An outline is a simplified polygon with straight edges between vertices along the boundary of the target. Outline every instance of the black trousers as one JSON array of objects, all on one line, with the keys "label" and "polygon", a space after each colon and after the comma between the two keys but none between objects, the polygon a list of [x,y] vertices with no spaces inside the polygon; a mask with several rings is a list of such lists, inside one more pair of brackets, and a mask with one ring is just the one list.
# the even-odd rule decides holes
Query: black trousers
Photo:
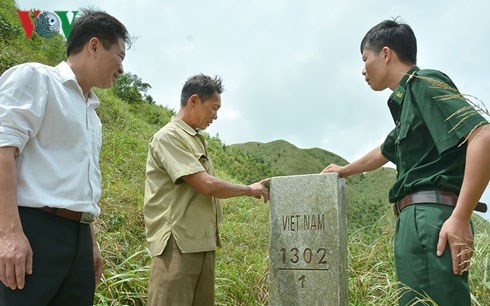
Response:
[{"label": "black trousers", "polygon": [[95,287],[95,280],[91,232],[89,224],[82,224],[55,216],[37,209],[20,207],[19,211],[23,228],[33,251],[33,275],[26,275],[26,281],[23,289],[12,290],[0,282],[0,306],[93,306]]}]

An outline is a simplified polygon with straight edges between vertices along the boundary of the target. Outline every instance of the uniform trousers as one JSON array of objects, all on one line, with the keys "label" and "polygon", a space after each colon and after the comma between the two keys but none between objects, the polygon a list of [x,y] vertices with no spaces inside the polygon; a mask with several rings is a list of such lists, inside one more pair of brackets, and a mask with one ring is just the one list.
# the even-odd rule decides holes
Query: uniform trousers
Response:
[{"label": "uniform trousers", "polygon": [[468,282],[468,272],[464,272],[461,276],[453,274],[450,249],[448,244],[444,253],[440,258],[436,254],[439,233],[442,226],[452,213],[453,209],[445,205],[435,204],[415,204],[407,207],[401,211],[396,223],[395,250],[395,258],[396,270],[400,286],[399,306],[412,305],[433,305],[432,301],[441,306],[467,306],[471,304]]}]

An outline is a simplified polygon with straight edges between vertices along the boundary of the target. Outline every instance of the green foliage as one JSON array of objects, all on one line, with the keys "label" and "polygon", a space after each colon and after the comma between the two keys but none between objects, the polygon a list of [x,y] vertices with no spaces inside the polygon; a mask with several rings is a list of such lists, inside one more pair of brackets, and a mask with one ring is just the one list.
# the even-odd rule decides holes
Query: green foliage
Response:
[{"label": "green foliage", "polygon": [[210,144],[213,159],[217,165],[226,169],[229,174],[245,184],[250,184],[268,177],[298,174],[319,173],[329,162],[341,163],[345,163],[345,160],[334,154],[318,148],[308,149],[299,149],[293,145],[283,140],[274,141],[266,144],[255,142],[251,142],[227,146],[219,141],[219,135],[215,137],[211,137]]},{"label": "green foliage", "polygon": [[102,101],[101,106],[97,110],[103,124],[103,145],[101,153],[100,164],[103,177],[102,182],[103,195],[100,204],[102,211],[102,215],[95,224],[98,233],[98,241],[105,264],[104,277],[98,288],[96,296],[96,305],[146,305],[146,294],[149,277],[150,257],[145,245],[145,232],[142,211],[147,150],[147,145],[150,138],[160,127],[169,121],[173,111],[155,105],[145,104],[129,104],[116,97],[112,90],[96,90],[97,94]]},{"label": "green foliage", "polygon": [[10,40],[16,37],[21,34],[22,29],[18,22],[18,19],[14,18],[18,15],[11,12],[16,12],[17,8],[14,1],[8,0],[0,0],[1,5],[0,12],[0,40]]},{"label": "green foliage", "polygon": [[215,165],[220,169],[225,169],[226,173],[227,173],[236,180],[248,184],[256,182],[267,177],[277,176],[281,175],[273,169],[260,158],[242,151],[234,145],[232,146],[228,146],[222,143],[217,134],[215,137],[209,137],[208,141],[210,154]]},{"label": "green foliage", "polygon": [[388,200],[388,191],[395,180],[396,174],[396,170],[389,168],[381,168],[372,172],[362,174],[348,177],[346,187],[347,210],[349,227],[355,229],[371,225],[377,223],[385,214],[392,215],[392,207]]},{"label": "green foliage", "polygon": [[150,84],[143,82],[136,74],[129,73],[125,73],[118,77],[113,89],[116,95],[123,100],[129,103],[136,103],[147,102],[153,104],[156,103],[151,96],[147,96],[146,93],[149,88],[151,88]]},{"label": "green foliage", "polygon": [[17,25],[8,20],[4,15],[5,14],[0,14],[0,38],[3,40],[10,40],[18,36],[21,30],[21,28]]},{"label": "green foliage", "polygon": [[319,173],[324,167],[330,163],[347,163],[344,159],[330,152],[318,148],[310,149],[300,149],[284,140],[277,140],[266,144],[255,142],[249,142],[232,146],[247,155],[249,159],[254,160],[259,164],[271,169],[271,172],[277,175],[285,175],[302,174]]},{"label": "green foliage", "polygon": [[268,255],[269,207],[259,200],[248,198],[237,198],[223,201],[223,212],[226,220],[220,226],[222,248],[217,251],[216,281],[216,305],[266,305],[268,293]]}]

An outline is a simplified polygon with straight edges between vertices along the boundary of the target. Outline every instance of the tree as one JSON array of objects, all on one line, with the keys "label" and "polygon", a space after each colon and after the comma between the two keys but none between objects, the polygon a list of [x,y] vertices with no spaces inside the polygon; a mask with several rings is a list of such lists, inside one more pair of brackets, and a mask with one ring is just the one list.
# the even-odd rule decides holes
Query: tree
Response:
[{"label": "tree", "polygon": [[151,96],[146,94],[151,85],[142,81],[137,75],[128,72],[118,77],[117,81],[114,85],[114,90],[115,94],[123,100],[129,103],[139,103],[145,101],[152,104],[155,104],[155,102]]}]

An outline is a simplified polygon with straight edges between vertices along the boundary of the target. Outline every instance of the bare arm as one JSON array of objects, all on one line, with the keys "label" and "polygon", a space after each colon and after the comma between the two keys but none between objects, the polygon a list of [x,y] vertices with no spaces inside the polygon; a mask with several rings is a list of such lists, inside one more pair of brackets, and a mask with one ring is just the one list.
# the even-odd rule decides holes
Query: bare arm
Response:
[{"label": "bare arm", "polygon": [[331,164],[324,169],[321,173],[330,173],[334,172],[338,173],[341,177],[345,178],[351,175],[357,174],[377,169],[386,164],[389,161],[383,155],[381,151],[381,147],[377,147],[359,159],[351,163],[344,166],[340,166],[335,164]]},{"label": "bare arm", "polygon": [[453,266],[453,274],[461,274],[469,268],[469,261],[472,255],[473,237],[469,221],[473,210],[483,193],[489,182],[490,176],[490,136],[490,124],[477,128],[471,135],[468,141],[465,170],[462,186],[456,207],[450,217],[444,224],[440,231],[439,240],[437,247],[437,255],[443,255],[447,242],[449,242]]},{"label": "bare arm", "polygon": [[244,185],[231,183],[220,179],[205,172],[200,172],[194,174],[182,177],[185,182],[202,194],[210,197],[223,198],[221,199],[242,196],[251,196],[256,198],[260,198],[262,197],[265,203],[269,200],[269,191],[263,186],[271,180],[269,179],[265,179],[250,185]]},{"label": "bare arm", "polygon": [[16,147],[0,147],[0,246],[0,280],[8,287],[12,289],[23,289],[25,282],[25,274],[32,274],[32,250],[23,230],[20,220],[17,203],[17,175],[15,159]]}]

